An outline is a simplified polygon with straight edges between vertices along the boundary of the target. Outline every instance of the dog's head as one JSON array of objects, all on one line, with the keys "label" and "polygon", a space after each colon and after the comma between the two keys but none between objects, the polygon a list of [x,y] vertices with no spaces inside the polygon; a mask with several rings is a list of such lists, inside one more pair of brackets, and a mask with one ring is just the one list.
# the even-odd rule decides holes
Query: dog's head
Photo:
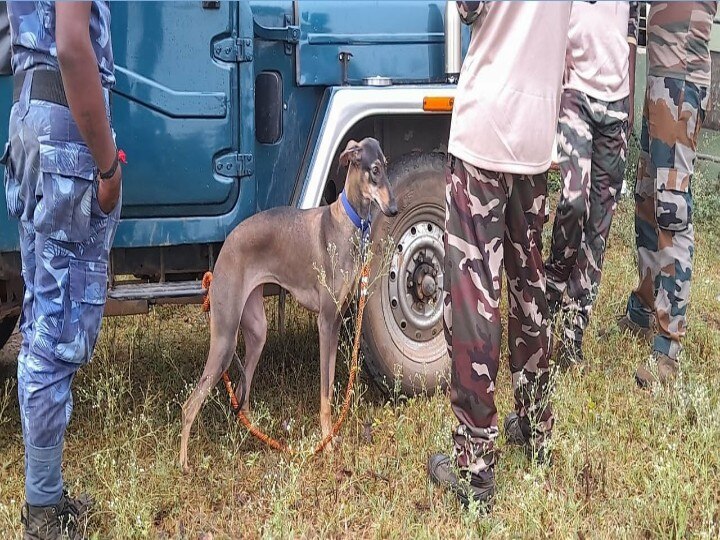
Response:
[{"label": "dog's head", "polygon": [[398,211],[394,195],[387,176],[387,161],[377,140],[373,138],[366,138],[358,142],[353,140],[349,141],[345,149],[340,156],[340,164],[348,168],[348,173],[346,181],[346,189],[351,188],[357,189],[360,195],[368,204],[375,202],[386,216],[395,216]]}]

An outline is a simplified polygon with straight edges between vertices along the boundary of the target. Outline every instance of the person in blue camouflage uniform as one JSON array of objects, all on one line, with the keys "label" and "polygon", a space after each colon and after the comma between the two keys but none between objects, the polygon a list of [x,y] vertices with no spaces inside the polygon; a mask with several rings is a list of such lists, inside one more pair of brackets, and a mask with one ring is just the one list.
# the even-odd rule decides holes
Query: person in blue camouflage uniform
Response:
[{"label": "person in blue camouflage uniform", "polygon": [[[79,534],[78,523],[88,510],[89,498],[72,499],[64,492],[61,468],[64,436],[73,408],[71,385],[77,370],[90,360],[97,340],[106,299],[109,255],[120,213],[119,195],[110,211],[103,211],[98,195],[100,183],[98,166],[68,106],[33,98],[32,88],[42,71],[61,72],[55,39],[56,10],[53,2],[8,2],[12,39],[12,64],[17,83],[10,119],[10,139],[5,154],[5,184],[9,215],[19,220],[22,263],[25,292],[20,323],[22,342],[18,360],[18,391],[25,449],[26,503],[22,515],[26,538],[57,538]],[[91,8],[89,31],[95,53],[109,127],[109,90],[114,83],[109,8],[105,2],[94,1]]]}]

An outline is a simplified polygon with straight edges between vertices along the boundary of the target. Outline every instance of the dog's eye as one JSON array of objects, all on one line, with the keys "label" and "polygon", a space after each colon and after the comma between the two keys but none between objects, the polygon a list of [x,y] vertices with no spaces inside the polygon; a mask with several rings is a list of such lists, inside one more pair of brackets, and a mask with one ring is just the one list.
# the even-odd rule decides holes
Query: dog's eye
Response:
[{"label": "dog's eye", "polygon": [[373,174],[375,175],[379,174],[379,168],[377,166],[373,166],[372,171]]}]

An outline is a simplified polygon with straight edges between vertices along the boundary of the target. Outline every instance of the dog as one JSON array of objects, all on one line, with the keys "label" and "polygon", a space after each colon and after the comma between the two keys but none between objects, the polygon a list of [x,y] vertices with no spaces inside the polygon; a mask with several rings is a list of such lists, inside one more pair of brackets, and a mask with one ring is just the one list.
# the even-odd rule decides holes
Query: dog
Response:
[{"label": "dog", "polygon": [[204,401],[232,362],[237,346],[238,330],[241,329],[245,344],[244,369],[245,390],[242,411],[248,414],[252,379],[266,340],[267,324],[263,299],[264,284],[276,284],[286,290],[305,308],[317,314],[321,368],[320,421],[323,438],[332,430],[331,408],[337,348],[343,309],[338,309],[338,303],[345,308],[357,276],[327,275],[327,282],[324,286],[318,278],[317,267],[329,269],[332,263],[328,248],[331,243],[337,247],[335,263],[337,268],[356,273],[357,247],[351,240],[359,233],[362,239],[367,233],[372,203],[376,203],[384,214],[390,217],[398,214],[397,205],[387,175],[387,161],[377,140],[367,137],[359,142],[350,140],[338,160],[347,170],[344,190],[335,202],[327,206],[306,210],[284,207],[267,210],[247,219],[235,228],[224,243],[217,260],[211,285],[210,350],[200,381],[183,406],[180,463],[183,470],[189,471],[187,449],[191,428]]}]

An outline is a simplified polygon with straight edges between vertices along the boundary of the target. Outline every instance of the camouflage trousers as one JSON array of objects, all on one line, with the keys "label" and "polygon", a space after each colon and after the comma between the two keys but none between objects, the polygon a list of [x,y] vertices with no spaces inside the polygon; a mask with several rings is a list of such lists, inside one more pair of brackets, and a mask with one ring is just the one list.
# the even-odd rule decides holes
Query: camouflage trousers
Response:
[{"label": "camouflage trousers", "polygon": [[108,215],[100,209],[97,199],[96,165],[67,108],[47,102],[28,99],[31,78],[27,76],[20,100],[12,106],[9,131],[10,137],[5,182],[9,215],[19,220],[22,266],[25,290],[20,322],[22,341],[18,359],[18,393],[25,449],[26,497],[31,505],[45,506],[56,503],[62,494],[61,464],[64,436],[72,411],[71,383],[78,369],[90,360],[99,331],[106,298],[109,253],[119,218],[120,204]]},{"label": "camouflage trousers", "polygon": [[680,79],[648,76],[641,137],[641,153],[635,192],[635,227],[639,277],[638,287],[631,293],[627,307],[628,318],[647,329],[655,321],[657,333],[653,345],[654,350],[676,359],[681,348],[680,342],[686,331],[686,313],[689,300],[694,246],[694,232],[692,220],[693,205],[691,183],[696,155],[698,137],[708,104],[709,94],[708,89]]},{"label": "camouflage trousers", "polygon": [[444,277],[444,327],[451,363],[451,405],[460,424],[453,434],[455,456],[461,469],[477,474],[495,464],[494,443],[498,435],[498,418],[494,394],[500,358],[502,325],[500,305],[503,265],[507,276],[509,308],[508,323],[510,365],[516,409],[524,432],[530,434],[541,445],[552,429],[553,419],[548,397],[549,378],[548,353],[549,331],[541,239],[547,184],[546,175],[526,176],[480,170],[450,155],[446,179],[446,219]]},{"label": "camouflage trousers", "polygon": [[552,315],[561,305],[563,314],[563,339],[581,343],[599,287],[606,244],[612,220],[622,188],[625,168],[627,141],[626,135],[629,106],[629,98],[611,102],[595,99],[577,90],[567,89],[562,94],[558,130],[558,163],[563,184],[554,222],[550,254],[545,266],[547,277],[547,293]]}]

